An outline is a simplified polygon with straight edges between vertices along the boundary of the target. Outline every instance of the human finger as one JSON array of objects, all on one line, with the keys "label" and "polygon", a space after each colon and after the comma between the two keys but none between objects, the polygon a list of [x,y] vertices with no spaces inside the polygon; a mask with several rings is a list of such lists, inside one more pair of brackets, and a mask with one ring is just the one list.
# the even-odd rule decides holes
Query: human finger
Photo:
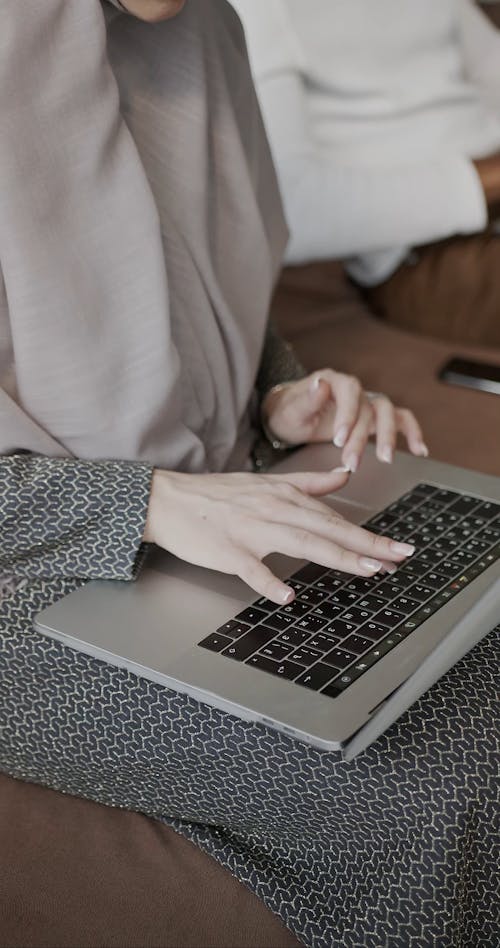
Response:
[{"label": "human finger", "polygon": [[385,566],[404,561],[415,552],[414,546],[394,540],[389,537],[372,533],[365,528],[352,523],[326,505],[315,501],[314,506],[302,507],[289,501],[276,498],[271,515],[266,517],[267,522],[278,523],[300,530],[305,531],[314,536],[333,543],[356,554],[378,560]]},{"label": "human finger", "polygon": [[352,376],[326,369],[318,373],[318,377],[328,383],[336,406],[334,425],[332,435],[333,443],[339,448],[344,446],[358,418],[362,396],[362,388],[359,380]]},{"label": "human finger", "polygon": [[239,549],[235,558],[235,573],[258,594],[280,605],[286,605],[294,599],[295,593],[293,589],[274,575],[270,569],[257,557],[245,550]]},{"label": "human finger", "polygon": [[352,431],[342,453],[342,462],[353,473],[358,469],[360,461],[368,440],[370,436],[374,420],[374,413],[371,404],[366,400],[362,405],[357,422]]},{"label": "human finger", "polygon": [[278,553],[298,559],[304,559],[318,564],[327,568],[338,569],[346,573],[368,577],[376,574],[383,566],[382,561],[368,556],[363,556],[345,548],[331,539],[326,538],[302,526],[292,526],[288,523],[274,524],[259,525],[259,555],[263,557],[271,553]]},{"label": "human finger", "polygon": [[375,418],[376,450],[376,455],[379,461],[390,464],[393,460],[397,437],[397,424],[396,411],[391,401],[386,397],[381,395],[373,398],[371,403]]},{"label": "human finger", "polygon": [[349,479],[349,472],[345,466],[339,468],[327,471],[315,472],[292,472],[285,475],[273,474],[267,475],[268,479],[272,479],[276,478],[279,483],[292,485],[309,496],[324,496],[339,490],[346,485]]},{"label": "human finger", "polygon": [[405,436],[411,452],[416,456],[429,457],[429,451],[425,443],[422,430],[414,414],[409,409],[396,409],[396,416],[399,431]]}]

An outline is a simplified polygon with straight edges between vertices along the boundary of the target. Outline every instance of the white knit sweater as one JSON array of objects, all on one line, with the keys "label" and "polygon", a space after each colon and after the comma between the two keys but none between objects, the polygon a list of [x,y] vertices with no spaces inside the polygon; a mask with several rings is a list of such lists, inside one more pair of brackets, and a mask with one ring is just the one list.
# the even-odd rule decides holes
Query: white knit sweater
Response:
[{"label": "white knit sweater", "polygon": [[290,264],[325,258],[344,258],[352,275],[365,284],[377,284],[392,273],[412,246],[450,236],[480,231],[488,221],[484,195],[471,160],[500,150],[500,35],[471,0],[232,0],[244,23],[257,88],[278,170],[291,234],[287,257]]}]

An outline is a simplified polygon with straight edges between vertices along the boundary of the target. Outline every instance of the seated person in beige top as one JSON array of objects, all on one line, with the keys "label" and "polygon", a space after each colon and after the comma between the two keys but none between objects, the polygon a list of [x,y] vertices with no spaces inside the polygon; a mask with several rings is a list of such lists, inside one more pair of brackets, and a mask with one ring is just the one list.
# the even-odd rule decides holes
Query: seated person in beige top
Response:
[{"label": "seated person in beige top", "polygon": [[[32,629],[39,609],[91,578],[132,581],[146,553],[143,541],[153,541],[184,560],[240,576],[257,592],[281,606],[296,595],[262,560],[273,550],[311,559],[364,580],[405,561],[412,548],[347,523],[320,499],[345,484],[373,434],[380,460],[390,462],[398,430],[416,456],[427,452],[414,416],[329,367],[308,376],[268,326],[269,302],[287,239],[274,170],[261,124],[238,19],[223,0],[160,3],[125,0],[122,6],[150,18],[179,13],[165,22],[145,23],[96,0],[47,0],[29,5],[3,0],[0,39],[0,269],[0,576],[0,768],[10,775],[164,819],[210,853],[265,900],[306,946],[331,945],[349,930],[352,944],[363,944],[368,930],[381,945],[391,938],[386,918],[401,917],[419,941],[427,918],[420,894],[439,885],[444,909],[432,936],[444,943],[467,942],[471,927],[461,905],[463,873],[474,870],[475,844],[491,849],[489,808],[466,824],[480,787],[488,800],[492,784],[489,716],[492,662],[487,641],[438,686],[379,745],[352,764],[242,721],[50,640]],[[336,440],[341,470],[280,476],[261,471],[266,445]],[[439,736],[433,743],[419,738],[430,720]],[[491,931],[474,912],[474,930]],[[358,881],[376,904],[366,905]],[[458,842],[447,844],[458,825]]]}]

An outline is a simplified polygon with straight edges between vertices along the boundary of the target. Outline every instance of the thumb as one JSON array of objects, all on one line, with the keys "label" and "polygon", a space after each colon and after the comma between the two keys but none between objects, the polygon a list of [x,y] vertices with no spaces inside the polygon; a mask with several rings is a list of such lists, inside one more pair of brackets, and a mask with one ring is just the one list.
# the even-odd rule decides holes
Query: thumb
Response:
[{"label": "thumb", "polygon": [[335,491],[339,490],[346,485],[349,479],[350,472],[342,468],[330,471],[318,472],[300,472],[283,475],[275,475],[280,477],[288,483],[294,486],[310,496],[324,496]]}]

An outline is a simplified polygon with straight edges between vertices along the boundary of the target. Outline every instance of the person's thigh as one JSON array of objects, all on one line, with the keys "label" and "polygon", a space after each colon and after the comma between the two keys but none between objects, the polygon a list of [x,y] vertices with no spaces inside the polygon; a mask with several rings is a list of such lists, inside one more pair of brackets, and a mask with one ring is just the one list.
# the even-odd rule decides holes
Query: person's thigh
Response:
[{"label": "person's thigh", "polygon": [[[367,930],[382,944],[388,942],[394,913],[401,914],[401,934],[390,942],[397,948],[416,943],[430,925],[438,945],[466,942],[472,925],[486,937],[493,937],[492,901],[494,800],[497,769],[494,704],[496,689],[494,637],[489,637],[435,686],[392,729],[351,764],[258,725],[244,721],[110,665],[75,652],[30,630],[29,618],[53,597],[54,590],[42,582],[34,585],[24,598],[14,596],[1,612],[2,676],[0,771],[100,802],[135,810],[169,823],[215,858],[255,892],[307,946],[331,948],[342,931],[343,946],[363,944]],[[429,895],[438,885],[443,912],[437,915]],[[463,879],[471,877],[475,886],[462,888]]]},{"label": "person's thigh", "polygon": [[500,348],[500,237],[489,233],[469,237],[457,238],[417,248],[389,279],[379,286],[364,291],[366,297],[379,316],[389,323],[411,331],[467,344],[488,345]]}]

